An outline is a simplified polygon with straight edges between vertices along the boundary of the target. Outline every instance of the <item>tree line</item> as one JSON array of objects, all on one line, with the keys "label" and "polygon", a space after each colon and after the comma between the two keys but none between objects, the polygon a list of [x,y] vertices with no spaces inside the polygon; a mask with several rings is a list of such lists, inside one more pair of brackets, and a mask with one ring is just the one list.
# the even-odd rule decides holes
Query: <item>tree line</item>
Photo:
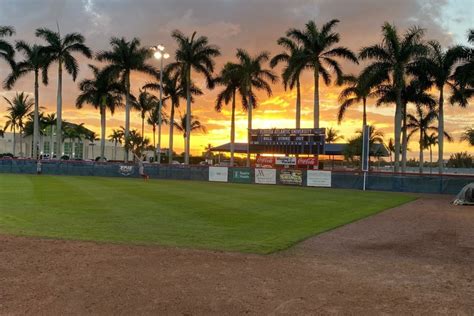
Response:
[{"label": "tree line", "polygon": [[[444,127],[445,103],[466,107],[474,92],[473,48],[459,45],[443,48],[439,42],[425,39],[423,29],[415,26],[401,33],[394,25],[386,23],[381,27],[382,38],[380,42],[363,48],[357,53],[339,44],[341,35],[335,30],[339,21],[334,19],[320,26],[310,20],[302,29],[292,28],[276,41],[283,51],[273,56],[265,51],[252,55],[243,49],[237,49],[234,61],[226,62],[220,71],[215,70],[215,59],[221,54],[218,46],[211,44],[206,36],[198,36],[196,32],[188,36],[177,30],[170,35],[177,43],[173,61],[166,66],[162,75],[164,99],[169,104],[169,114],[159,113],[158,98],[149,92],[160,88],[160,71],[149,63],[153,53],[150,48],[142,46],[138,38],[131,39],[112,37],[109,50],[94,53],[86,46],[84,37],[77,33],[62,34],[45,28],[38,28],[35,33],[44,44],[32,44],[21,41],[10,43],[7,38],[15,33],[14,27],[0,27],[0,57],[10,65],[11,72],[4,81],[4,88],[11,89],[20,78],[30,73],[34,74],[33,137],[33,157],[37,157],[37,147],[40,130],[40,107],[38,103],[40,84],[48,85],[48,68],[55,62],[58,66],[56,131],[62,131],[62,82],[63,70],[76,81],[79,70],[77,55],[97,60],[102,66],[89,65],[94,77],[80,81],[76,106],[80,108],[89,103],[99,111],[101,120],[101,157],[104,158],[106,119],[107,112],[113,113],[119,107],[125,107],[125,119],[122,136],[117,129],[110,138],[116,143],[123,138],[126,147],[130,147],[131,143],[145,145],[144,130],[145,119],[153,128],[153,138],[157,127],[169,123],[169,161],[172,162],[174,129],[182,130],[185,143],[185,163],[189,163],[191,130],[203,127],[192,114],[192,106],[195,97],[204,94],[192,79],[197,75],[203,76],[209,89],[219,89],[215,105],[216,111],[221,111],[225,105],[231,105],[231,165],[234,165],[235,137],[235,113],[238,99],[248,118],[248,129],[252,129],[252,112],[258,105],[257,90],[272,96],[272,86],[281,78],[284,88],[296,91],[296,109],[295,126],[299,129],[301,120],[301,74],[309,70],[313,75],[314,94],[313,113],[314,128],[320,128],[320,82],[326,85],[335,84],[341,86],[337,119],[341,123],[347,110],[354,105],[363,105],[362,126],[367,125],[367,101],[374,98],[377,106],[389,104],[395,107],[394,124],[394,172],[406,171],[408,141],[418,133],[421,170],[423,161],[423,150],[437,143],[439,173],[443,171],[444,137],[450,138]],[[131,72],[139,72],[147,75],[152,79],[140,89],[137,97],[131,94]],[[358,65],[361,60],[369,64],[356,75],[345,73],[340,65],[341,59]],[[141,136],[138,131],[130,131],[130,111],[134,108],[139,111],[142,122]],[[23,122],[14,116],[8,118],[7,126],[23,129]],[[181,100],[186,101],[185,115],[180,119],[174,119]],[[473,133],[472,129],[467,129],[462,139],[472,143]],[[61,148],[63,132],[56,132],[57,148]],[[283,65],[280,77],[272,70],[279,64]],[[468,32],[468,43],[474,43],[474,30]],[[18,53],[24,56],[20,62],[15,59]],[[250,151],[247,152],[247,165],[250,165]],[[409,110],[410,103],[415,106],[414,111]],[[126,149],[125,161],[130,160]],[[445,90],[449,91],[449,97],[445,97]]]}]

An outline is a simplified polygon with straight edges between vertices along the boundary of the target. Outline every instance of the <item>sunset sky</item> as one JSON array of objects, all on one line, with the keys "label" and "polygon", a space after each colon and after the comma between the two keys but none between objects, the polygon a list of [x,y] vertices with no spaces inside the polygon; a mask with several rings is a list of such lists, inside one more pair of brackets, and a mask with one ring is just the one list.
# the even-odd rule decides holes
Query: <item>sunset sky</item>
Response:
[{"label": "sunset sky", "polygon": [[[79,32],[85,35],[88,46],[95,51],[109,49],[109,40],[111,36],[139,37],[145,47],[162,43],[173,58],[176,45],[169,35],[173,30],[178,29],[189,35],[194,31],[209,37],[211,43],[220,47],[223,56],[216,59],[217,71],[226,61],[234,61],[236,48],[244,48],[253,54],[265,50],[273,55],[281,50],[276,41],[290,27],[303,28],[305,22],[312,19],[320,25],[335,17],[341,21],[336,29],[341,35],[341,44],[357,52],[364,46],[379,42],[381,25],[386,21],[396,24],[400,31],[416,24],[426,29],[426,39],[437,39],[445,46],[456,44],[466,44],[467,30],[474,27],[474,9],[473,0],[326,0],[305,1],[301,0],[166,0],[162,1],[142,0],[0,0],[0,25],[13,25],[18,33],[11,40],[21,39],[31,42],[42,42],[34,37],[35,28],[42,27],[55,28],[58,21],[62,33]],[[230,107],[219,113],[213,111],[218,88],[196,99],[192,112],[204,123],[208,130],[208,134],[196,133],[192,135],[191,144],[193,153],[201,152],[206,144],[219,145],[229,141],[230,123]],[[295,106],[295,91],[284,91],[282,84],[274,84],[272,97],[259,94],[260,104],[258,109],[254,111],[254,128],[294,127]],[[361,109],[356,107],[348,111],[345,120],[341,125],[337,125],[336,116],[338,106],[337,97],[341,88],[321,85],[321,127],[334,127],[348,139],[361,125]],[[69,75],[64,75],[64,104],[63,119],[78,123],[84,122],[87,127],[99,132],[99,113],[90,106],[78,111],[73,104],[78,93],[77,82],[91,75],[86,65],[93,62],[79,57],[81,68],[76,84]],[[474,112],[472,106],[466,109],[447,105],[446,129],[458,140],[461,133],[468,127],[474,127]],[[368,121],[385,132],[387,141],[392,137],[394,106],[376,108],[372,99],[369,103]],[[302,127],[312,127],[313,88],[310,71],[302,76]],[[56,109],[56,84],[57,68],[50,67],[50,85],[40,87],[40,103],[48,114]],[[11,97],[17,91],[33,92],[33,77],[25,77],[18,82],[12,91],[0,90],[0,95]],[[237,141],[245,141],[247,120],[239,105],[237,117]],[[124,111],[117,111],[107,122],[108,133],[114,128],[124,125]],[[446,158],[453,152],[474,150],[466,145],[457,142],[445,144]],[[132,88],[135,93],[149,78],[142,75],[133,75]],[[341,62],[346,73],[358,73],[362,66]],[[0,61],[0,80],[4,79],[9,70],[5,62]],[[0,126],[4,123],[3,117],[6,105],[2,97],[0,101]],[[175,140],[175,150],[180,153],[184,144],[179,134]],[[132,115],[132,127],[139,129],[140,119],[135,111]],[[169,127],[165,126],[162,147],[167,147]],[[417,145],[412,143],[410,156],[417,156]],[[203,78],[195,77],[198,84],[204,86]],[[185,103],[183,101],[179,112],[184,113]],[[151,127],[147,127],[147,136],[151,137]],[[282,68],[276,68],[275,73],[280,74]],[[157,61],[151,60],[154,65],[158,66]]]}]

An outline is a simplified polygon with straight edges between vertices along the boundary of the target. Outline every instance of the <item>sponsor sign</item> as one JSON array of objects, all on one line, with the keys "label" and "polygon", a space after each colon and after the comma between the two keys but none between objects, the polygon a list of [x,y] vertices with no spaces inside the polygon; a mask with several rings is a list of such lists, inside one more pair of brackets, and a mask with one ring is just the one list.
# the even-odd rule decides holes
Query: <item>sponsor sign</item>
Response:
[{"label": "sponsor sign", "polygon": [[300,166],[316,166],[318,161],[316,157],[307,157],[305,158],[298,158],[297,165]]},{"label": "sponsor sign", "polygon": [[296,165],[296,158],[294,157],[276,157],[275,164],[278,165]]},{"label": "sponsor sign", "polygon": [[303,180],[303,174],[301,170],[292,170],[286,169],[280,171],[280,183],[290,185],[302,185]]},{"label": "sponsor sign", "polygon": [[241,183],[251,183],[251,171],[250,169],[238,168],[233,168],[232,171],[232,182]]},{"label": "sponsor sign", "polygon": [[220,182],[227,182],[228,180],[228,168],[226,167],[211,167],[213,166],[209,167],[209,181]]},{"label": "sponsor sign", "polygon": [[129,176],[133,173],[134,169],[134,166],[130,165],[120,165],[119,168],[119,173],[124,176]]},{"label": "sponsor sign", "polygon": [[256,167],[259,168],[272,168],[275,162],[275,158],[274,157],[270,157],[258,156],[256,162]]},{"label": "sponsor sign", "polygon": [[308,170],[307,173],[307,186],[322,187],[331,187],[331,171],[313,170]]},{"label": "sponsor sign", "polygon": [[260,184],[276,184],[276,169],[275,169],[256,168],[255,171],[255,183]]}]

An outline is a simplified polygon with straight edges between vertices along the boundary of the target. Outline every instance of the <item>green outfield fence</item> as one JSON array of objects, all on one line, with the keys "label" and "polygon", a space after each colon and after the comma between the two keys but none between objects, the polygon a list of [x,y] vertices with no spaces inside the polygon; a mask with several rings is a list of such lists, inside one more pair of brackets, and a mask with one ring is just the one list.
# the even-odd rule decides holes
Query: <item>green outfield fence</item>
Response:
[{"label": "green outfield fence", "polygon": [[[192,180],[203,181],[216,181],[238,183],[254,183],[258,182],[268,184],[310,186],[329,186],[335,188],[362,189],[364,175],[360,172],[348,171],[333,171],[325,174],[326,180],[322,185],[313,182],[314,174],[320,171],[281,169],[267,169],[264,173],[258,169],[237,167],[231,168],[221,167],[217,168],[205,166],[169,165],[145,164],[145,171],[151,178],[160,179]],[[442,175],[416,174],[400,174],[381,172],[370,172],[367,177],[366,189],[371,190],[442,194],[457,194],[463,186],[474,181],[474,176],[466,175]],[[83,161],[42,161],[42,173],[53,175],[124,177],[139,177],[137,164],[89,162]],[[37,170],[36,160],[0,160],[0,173],[36,174]]]}]

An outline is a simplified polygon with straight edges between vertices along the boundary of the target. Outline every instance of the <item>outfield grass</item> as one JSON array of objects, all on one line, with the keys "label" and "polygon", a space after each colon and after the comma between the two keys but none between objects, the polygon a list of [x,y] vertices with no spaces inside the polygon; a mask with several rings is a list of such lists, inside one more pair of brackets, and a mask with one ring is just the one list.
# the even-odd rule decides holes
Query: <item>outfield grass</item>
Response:
[{"label": "outfield grass", "polygon": [[170,246],[262,253],[269,253],[286,248],[303,239],[415,199],[412,195],[348,190],[216,183],[167,180],[151,180],[146,183],[138,179],[88,177],[44,176],[0,174],[0,233],[20,235],[139,244],[156,244]]}]

